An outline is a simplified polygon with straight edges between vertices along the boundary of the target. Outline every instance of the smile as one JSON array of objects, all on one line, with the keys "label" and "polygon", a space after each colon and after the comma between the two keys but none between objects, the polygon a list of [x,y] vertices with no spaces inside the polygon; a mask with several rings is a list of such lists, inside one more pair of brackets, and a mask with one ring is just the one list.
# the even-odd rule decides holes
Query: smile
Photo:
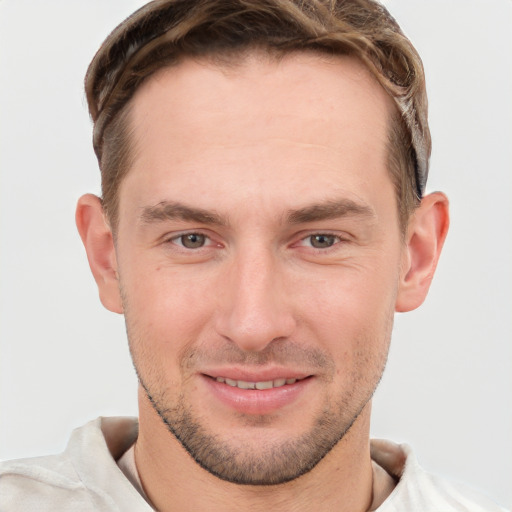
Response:
[{"label": "smile", "polygon": [[223,370],[217,369],[214,374],[202,373],[202,380],[215,402],[219,401],[230,409],[242,414],[255,415],[267,415],[292,405],[301,397],[307,396],[314,387],[314,376],[287,369],[270,368],[266,370],[250,371],[232,368]]},{"label": "smile", "polygon": [[290,378],[291,379],[282,378],[266,381],[253,382],[249,382],[241,380],[235,380],[223,377],[216,377],[215,379],[217,382],[224,383],[232,387],[236,387],[240,389],[249,390],[263,390],[282,387],[286,385],[291,385],[302,379]]}]

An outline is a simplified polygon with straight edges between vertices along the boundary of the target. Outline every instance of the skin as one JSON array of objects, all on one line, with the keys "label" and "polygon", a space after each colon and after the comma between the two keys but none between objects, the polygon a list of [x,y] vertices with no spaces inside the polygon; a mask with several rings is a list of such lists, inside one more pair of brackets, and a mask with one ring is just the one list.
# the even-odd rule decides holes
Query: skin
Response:
[{"label": "skin", "polygon": [[[442,193],[427,195],[411,219],[404,237],[400,231],[395,194],[386,164],[388,123],[394,105],[373,78],[354,59],[297,53],[278,61],[257,53],[233,67],[222,68],[208,62],[188,60],[171,69],[161,70],[139,89],[132,101],[134,163],[120,187],[119,225],[114,239],[96,196],[84,195],[78,203],[77,222],[105,308],[125,315],[131,352],[141,383],[139,398],[140,431],[134,454],[145,491],[157,510],[369,510],[383,480],[372,472],[369,443],[370,399],[381,377],[388,352],[394,311],[408,311],[420,305],[426,296],[448,227],[448,201]],[[277,406],[260,405],[253,390],[241,410],[222,400],[213,378],[227,374],[247,375],[247,380],[266,380],[269,375],[308,377],[289,387],[297,392]],[[186,450],[197,450],[208,442],[211,449],[196,463]],[[186,425],[203,436],[195,440]],[[179,443],[166,424],[183,439]]]}]

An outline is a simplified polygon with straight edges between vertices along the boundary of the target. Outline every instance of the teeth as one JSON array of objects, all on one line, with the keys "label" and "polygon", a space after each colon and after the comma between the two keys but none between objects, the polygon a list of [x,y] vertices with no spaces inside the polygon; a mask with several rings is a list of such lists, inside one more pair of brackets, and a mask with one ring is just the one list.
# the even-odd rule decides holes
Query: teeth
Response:
[{"label": "teeth", "polygon": [[268,389],[280,387],[287,385],[293,384],[299,379],[288,379],[282,378],[276,379],[272,381],[250,382],[239,380],[234,380],[227,378],[221,377],[217,377],[216,380],[217,382],[224,383],[232,387],[237,387],[244,390],[251,389],[263,390]]},{"label": "teeth", "polygon": [[255,389],[256,385],[255,383],[242,381],[237,381],[237,387],[241,388],[242,389]]},{"label": "teeth", "polygon": [[262,382],[257,382],[256,385],[256,389],[262,390],[265,389],[270,389],[274,387],[273,385],[273,381],[266,381]]}]

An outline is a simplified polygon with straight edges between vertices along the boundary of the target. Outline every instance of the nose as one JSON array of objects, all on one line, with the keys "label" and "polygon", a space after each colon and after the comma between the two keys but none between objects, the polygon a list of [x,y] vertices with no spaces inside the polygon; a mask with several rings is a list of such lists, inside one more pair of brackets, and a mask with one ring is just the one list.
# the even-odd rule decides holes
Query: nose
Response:
[{"label": "nose", "polygon": [[218,309],[216,326],[218,334],[236,344],[241,350],[253,352],[264,350],[272,341],[289,337],[295,328],[295,322],[291,302],[292,298],[285,284],[286,280],[284,274],[283,262],[279,262],[277,257],[261,250],[259,254],[253,254],[238,255],[234,262],[226,269],[219,298],[221,302]]}]

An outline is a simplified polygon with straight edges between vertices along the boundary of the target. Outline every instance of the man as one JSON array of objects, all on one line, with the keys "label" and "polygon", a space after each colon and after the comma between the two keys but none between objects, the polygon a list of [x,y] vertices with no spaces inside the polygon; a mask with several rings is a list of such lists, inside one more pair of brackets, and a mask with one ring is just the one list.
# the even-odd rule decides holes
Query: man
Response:
[{"label": "man", "polygon": [[448,227],[448,203],[441,192],[424,196],[430,150],[423,71],[419,57],[382,7],[371,2],[340,2],[339,6],[310,2],[157,2],[149,4],[112,32],[90,66],[85,84],[94,125],[94,145],[102,173],[103,197],[82,196],[77,207],[77,223],[105,308],[125,315],[130,348],[139,380],[139,423],[120,419],[99,420],[75,432],[65,455],[5,465],[0,492],[5,510],[29,509],[68,510],[228,510],[232,509],[317,510],[494,510],[492,506],[420,471],[408,449],[383,442],[368,443],[371,399],[385,366],[394,312],[417,308],[426,296]]}]

